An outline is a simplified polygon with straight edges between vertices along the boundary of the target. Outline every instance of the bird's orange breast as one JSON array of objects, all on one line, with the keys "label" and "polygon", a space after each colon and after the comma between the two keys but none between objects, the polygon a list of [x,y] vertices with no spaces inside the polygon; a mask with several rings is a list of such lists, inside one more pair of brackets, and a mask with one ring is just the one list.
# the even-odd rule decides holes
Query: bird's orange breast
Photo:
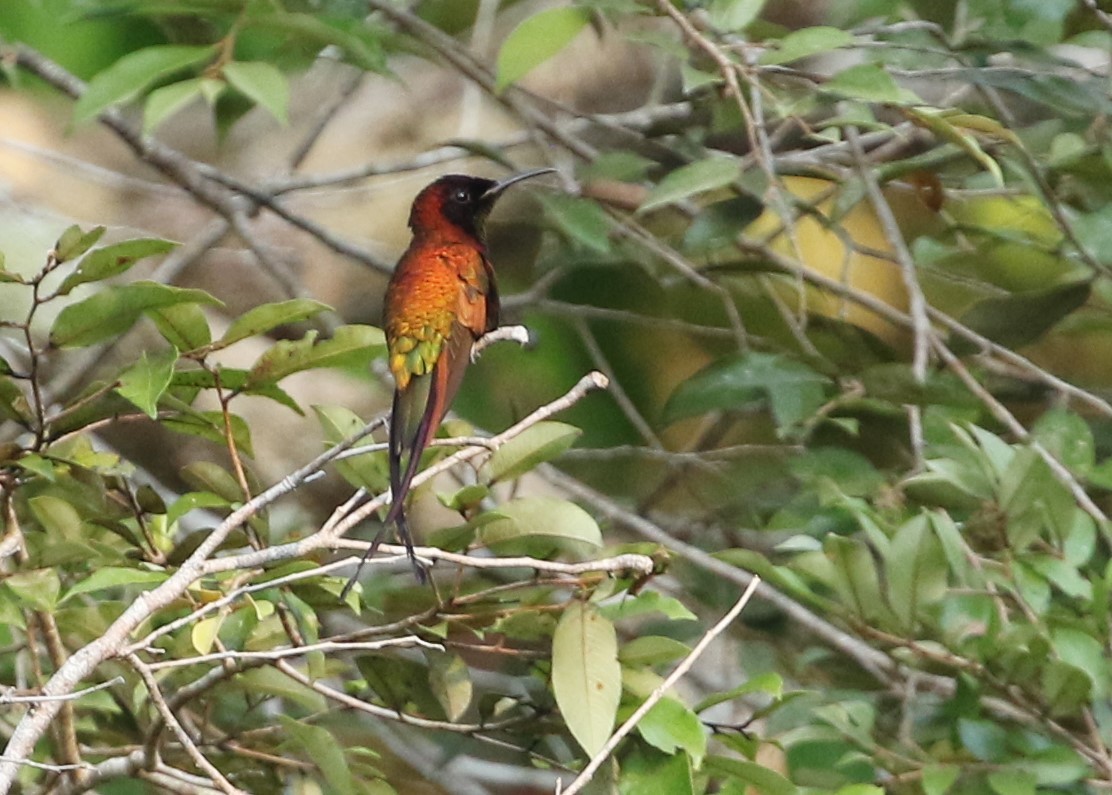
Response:
[{"label": "bird's orange breast", "polygon": [[399,387],[404,389],[412,376],[425,374],[431,371],[440,355],[445,340],[449,338],[457,325],[469,329],[476,338],[486,331],[487,308],[485,297],[489,289],[489,276],[483,253],[478,247],[466,243],[448,242],[419,245],[415,242],[399,262],[386,294],[384,320],[389,356],[389,365]]}]

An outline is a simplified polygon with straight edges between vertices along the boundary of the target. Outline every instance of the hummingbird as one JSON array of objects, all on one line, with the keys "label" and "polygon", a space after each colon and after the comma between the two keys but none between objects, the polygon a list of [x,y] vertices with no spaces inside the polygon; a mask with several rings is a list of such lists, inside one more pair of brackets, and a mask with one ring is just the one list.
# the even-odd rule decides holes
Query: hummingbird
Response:
[{"label": "hummingbird", "polygon": [[421,583],[427,575],[415,555],[405,512],[405,500],[423,452],[434,436],[460,386],[476,341],[498,327],[500,306],[494,270],[487,253],[484,224],[497,199],[507,188],[524,180],[555,171],[549,167],[519,173],[499,181],[464,175],[442,176],[417,193],[407,222],[412,232],[411,242],[397,264],[386,290],[383,319],[389,368],[395,381],[388,440],[389,471],[392,500],[383,527],[369,547],[340,597],[345,598],[366,559],[376,550],[388,525],[394,524]]}]

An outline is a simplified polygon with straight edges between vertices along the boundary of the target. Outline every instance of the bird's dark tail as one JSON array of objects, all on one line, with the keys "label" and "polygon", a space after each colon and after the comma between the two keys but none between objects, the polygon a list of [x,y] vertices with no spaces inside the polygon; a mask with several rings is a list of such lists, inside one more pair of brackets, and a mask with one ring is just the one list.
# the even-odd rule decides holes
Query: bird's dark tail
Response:
[{"label": "bird's dark tail", "polygon": [[438,385],[430,379],[429,407],[434,411],[425,410],[411,432],[407,432],[407,428],[413,425],[409,410],[412,403],[395,390],[388,444],[389,471],[392,501],[384,521],[384,526],[376,535],[371,544],[363,554],[355,571],[341,592],[340,599],[344,599],[354,585],[367,559],[374,555],[384,540],[386,527],[394,523],[398,538],[403,543],[419,584],[425,584],[428,578],[427,571],[416,556],[404,509],[405,499],[420,462],[421,453],[435,431],[434,421]]}]

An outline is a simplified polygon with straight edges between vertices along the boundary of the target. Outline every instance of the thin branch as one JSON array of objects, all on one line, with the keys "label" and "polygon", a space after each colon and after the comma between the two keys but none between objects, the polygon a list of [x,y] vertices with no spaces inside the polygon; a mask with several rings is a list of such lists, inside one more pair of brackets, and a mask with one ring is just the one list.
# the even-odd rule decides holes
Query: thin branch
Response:
[{"label": "thin branch", "polygon": [[250,651],[232,650],[145,664],[150,671],[231,660],[240,661],[258,661],[263,662],[303,656],[312,652],[332,652],[339,653],[357,651],[374,651],[392,647],[404,648],[417,646],[432,650],[443,651],[443,645],[428,642],[416,635],[363,642],[324,641],[300,646],[280,648],[264,651]]},{"label": "thin branch", "polygon": [[222,772],[206,758],[178,720],[164,698],[160,686],[148,666],[135,655],[129,655],[127,659],[143,680],[149,696],[167,725],[178,739],[186,753],[193,761],[211,780],[219,789],[229,795],[248,795],[230,783]]},{"label": "thin branch", "polygon": [[333,701],[344,706],[379,718],[383,718],[423,728],[462,734],[472,734],[482,731],[491,731],[510,728],[533,719],[531,716],[520,716],[492,722],[475,724],[463,723],[454,723],[423,718],[373,704],[356,698],[305,675],[284,660],[280,660],[275,663],[275,667],[294,680]]},{"label": "thin branch", "polygon": [[117,676],[108,681],[70,693],[56,696],[34,695],[12,695],[13,688],[4,688],[9,691],[0,695],[0,705],[25,703],[36,704],[52,701],[75,701],[91,693],[106,689],[124,682],[123,677]]}]

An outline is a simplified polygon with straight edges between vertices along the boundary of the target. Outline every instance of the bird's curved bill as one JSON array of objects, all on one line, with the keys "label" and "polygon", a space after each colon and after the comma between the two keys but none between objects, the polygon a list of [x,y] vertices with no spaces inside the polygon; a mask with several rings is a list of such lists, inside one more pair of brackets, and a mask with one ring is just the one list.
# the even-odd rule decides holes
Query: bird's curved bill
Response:
[{"label": "bird's curved bill", "polygon": [[555,168],[546,167],[531,170],[512,175],[496,183],[488,189],[482,195],[482,199],[488,199],[496,197],[507,188],[521,181],[545,174],[557,172]]}]

